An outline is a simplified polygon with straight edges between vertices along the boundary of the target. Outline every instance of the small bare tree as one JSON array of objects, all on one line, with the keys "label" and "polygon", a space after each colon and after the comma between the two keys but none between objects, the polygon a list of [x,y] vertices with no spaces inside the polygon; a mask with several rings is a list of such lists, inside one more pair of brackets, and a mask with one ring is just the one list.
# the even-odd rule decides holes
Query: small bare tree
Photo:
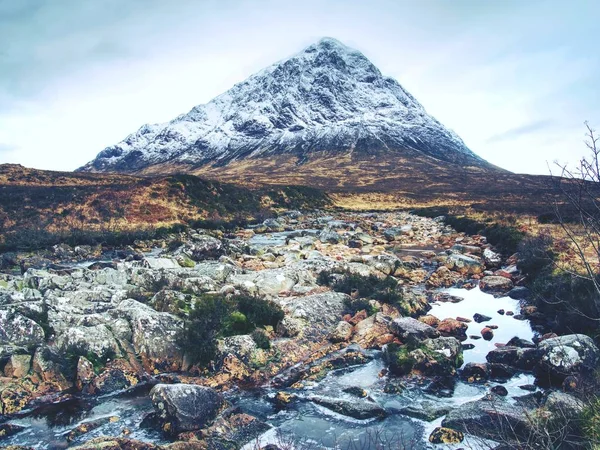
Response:
[{"label": "small bare tree", "polygon": [[589,150],[589,154],[581,159],[576,167],[572,169],[567,166],[556,163],[560,170],[559,176],[552,176],[555,185],[559,190],[563,201],[555,201],[555,212],[559,223],[576,253],[576,264],[561,268],[577,278],[582,278],[588,281],[595,289],[594,303],[596,314],[596,320],[600,315],[600,166],[600,149],[598,144],[600,140],[593,128],[586,122],[587,131],[585,144]]}]

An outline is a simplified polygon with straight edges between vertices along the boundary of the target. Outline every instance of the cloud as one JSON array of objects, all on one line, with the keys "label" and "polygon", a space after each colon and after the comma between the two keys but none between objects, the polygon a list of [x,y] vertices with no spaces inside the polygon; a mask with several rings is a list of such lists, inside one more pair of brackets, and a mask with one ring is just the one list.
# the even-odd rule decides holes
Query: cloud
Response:
[{"label": "cloud", "polygon": [[507,130],[501,133],[489,137],[486,141],[487,144],[509,141],[526,135],[533,134],[555,127],[554,121],[548,119],[544,120],[541,120]]}]

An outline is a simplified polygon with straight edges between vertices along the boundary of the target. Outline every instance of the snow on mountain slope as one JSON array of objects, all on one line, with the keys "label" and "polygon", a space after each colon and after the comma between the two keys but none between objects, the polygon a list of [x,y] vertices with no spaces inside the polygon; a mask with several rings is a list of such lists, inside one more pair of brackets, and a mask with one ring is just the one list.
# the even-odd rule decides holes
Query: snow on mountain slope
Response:
[{"label": "snow on mountain slope", "polygon": [[384,76],[363,54],[344,45],[335,39],[324,38],[293,57],[277,63],[248,78],[206,104],[194,107],[191,111],[163,124],[145,125],[119,143],[100,152],[97,158],[78,170],[134,172],[156,165],[169,164],[200,166],[207,164],[222,165],[247,157],[256,157],[289,153],[299,157],[300,161],[310,156],[311,152],[354,152],[371,154],[388,151],[395,152],[412,149],[439,160],[488,166],[486,162],[470,151],[459,137],[436,120],[395,80]]}]

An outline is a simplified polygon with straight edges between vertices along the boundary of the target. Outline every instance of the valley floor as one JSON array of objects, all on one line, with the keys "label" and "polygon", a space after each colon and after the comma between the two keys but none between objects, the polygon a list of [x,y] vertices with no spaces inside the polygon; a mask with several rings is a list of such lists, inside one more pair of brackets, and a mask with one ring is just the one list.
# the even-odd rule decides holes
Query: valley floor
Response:
[{"label": "valley floor", "polygon": [[586,407],[576,389],[595,370],[600,354],[592,339],[584,335],[557,336],[549,332],[548,319],[527,301],[530,294],[513,256],[499,254],[483,236],[458,233],[439,218],[420,217],[403,212],[371,213],[287,211],[275,219],[227,233],[203,229],[191,229],[117,249],[59,244],[47,251],[3,254],[0,278],[0,403],[2,414],[0,443],[18,448],[141,449],[234,448],[282,450],[297,448],[560,448],[583,448]]}]

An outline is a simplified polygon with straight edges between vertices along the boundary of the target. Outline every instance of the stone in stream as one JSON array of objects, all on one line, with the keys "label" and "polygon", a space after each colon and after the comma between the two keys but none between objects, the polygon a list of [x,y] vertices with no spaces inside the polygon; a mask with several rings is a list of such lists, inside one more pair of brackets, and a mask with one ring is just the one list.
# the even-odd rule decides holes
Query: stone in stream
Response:
[{"label": "stone in stream", "polygon": [[439,337],[439,333],[432,327],[413,318],[405,317],[407,318],[399,318],[393,320],[390,326],[391,331],[402,340],[406,340],[408,342],[418,342],[428,338],[434,338]]},{"label": "stone in stream", "polygon": [[492,329],[488,327],[484,327],[481,331],[482,338],[489,341],[493,339],[494,335],[493,331]]},{"label": "stone in stream", "polygon": [[504,397],[508,395],[508,391],[507,390],[504,386],[500,385],[495,385],[497,386],[493,386],[490,390],[491,393]]},{"label": "stone in stream", "polygon": [[460,377],[470,382],[476,382],[483,381],[487,380],[490,376],[490,371],[488,365],[484,363],[476,363],[470,362],[465,365],[460,371]]},{"label": "stone in stream", "polygon": [[447,414],[451,410],[450,406],[440,404],[428,401],[425,401],[417,405],[413,404],[403,407],[397,411],[400,413],[407,416],[431,422]]},{"label": "stone in stream", "polygon": [[185,431],[192,431],[200,429],[214,420],[224,404],[223,396],[211,388],[202,386],[183,384],[168,385],[164,384],[158,384],[152,388],[150,395],[154,408],[163,430],[169,434],[175,435]]},{"label": "stone in stream", "polygon": [[468,325],[451,318],[448,318],[441,321],[436,330],[443,336],[450,336],[462,339],[466,338],[466,332]]},{"label": "stone in stream", "polygon": [[343,391],[344,392],[359,398],[364,398],[368,396],[368,392],[362,388],[361,388],[357,386],[351,386],[353,387],[344,388]]},{"label": "stone in stream", "polygon": [[464,275],[470,275],[479,274],[483,272],[484,268],[483,264],[478,258],[461,254],[453,254],[449,255],[442,265],[446,266],[449,269]]},{"label": "stone in stream", "polygon": [[491,363],[496,363],[503,364],[522,370],[532,370],[538,363],[544,352],[534,348],[523,348],[507,346],[492,349],[486,356],[486,360]]},{"label": "stone in stream", "polygon": [[308,399],[314,403],[315,403],[342,415],[348,416],[356,419],[363,420],[374,418],[384,418],[388,413],[381,407],[374,402],[364,401],[348,401],[331,397],[319,396],[312,396]]},{"label": "stone in stream", "polygon": [[536,347],[534,343],[528,340],[520,338],[516,336],[512,338],[506,343],[506,346],[512,346],[522,348],[534,348]]},{"label": "stone in stream", "polygon": [[484,292],[500,292],[507,291],[513,288],[513,284],[511,280],[507,278],[500,276],[486,276],[480,281],[479,285],[480,289]]},{"label": "stone in stream", "polygon": [[489,316],[478,313],[475,313],[473,316],[473,320],[478,323],[487,322],[485,321],[490,321],[492,318]]},{"label": "stone in stream", "polygon": [[448,428],[442,427],[436,427],[432,432],[429,437],[429,442],[436,444],[456,444],[461,443],[464,439],[464,435],[462,432]]},{"label": "stone in stream", "polygon": [[528,299],[531,295],[531,291],[526,287],[522,286],[516,286],[507,293],[508,296],[513,299],[520,300],[524,300]]}]

